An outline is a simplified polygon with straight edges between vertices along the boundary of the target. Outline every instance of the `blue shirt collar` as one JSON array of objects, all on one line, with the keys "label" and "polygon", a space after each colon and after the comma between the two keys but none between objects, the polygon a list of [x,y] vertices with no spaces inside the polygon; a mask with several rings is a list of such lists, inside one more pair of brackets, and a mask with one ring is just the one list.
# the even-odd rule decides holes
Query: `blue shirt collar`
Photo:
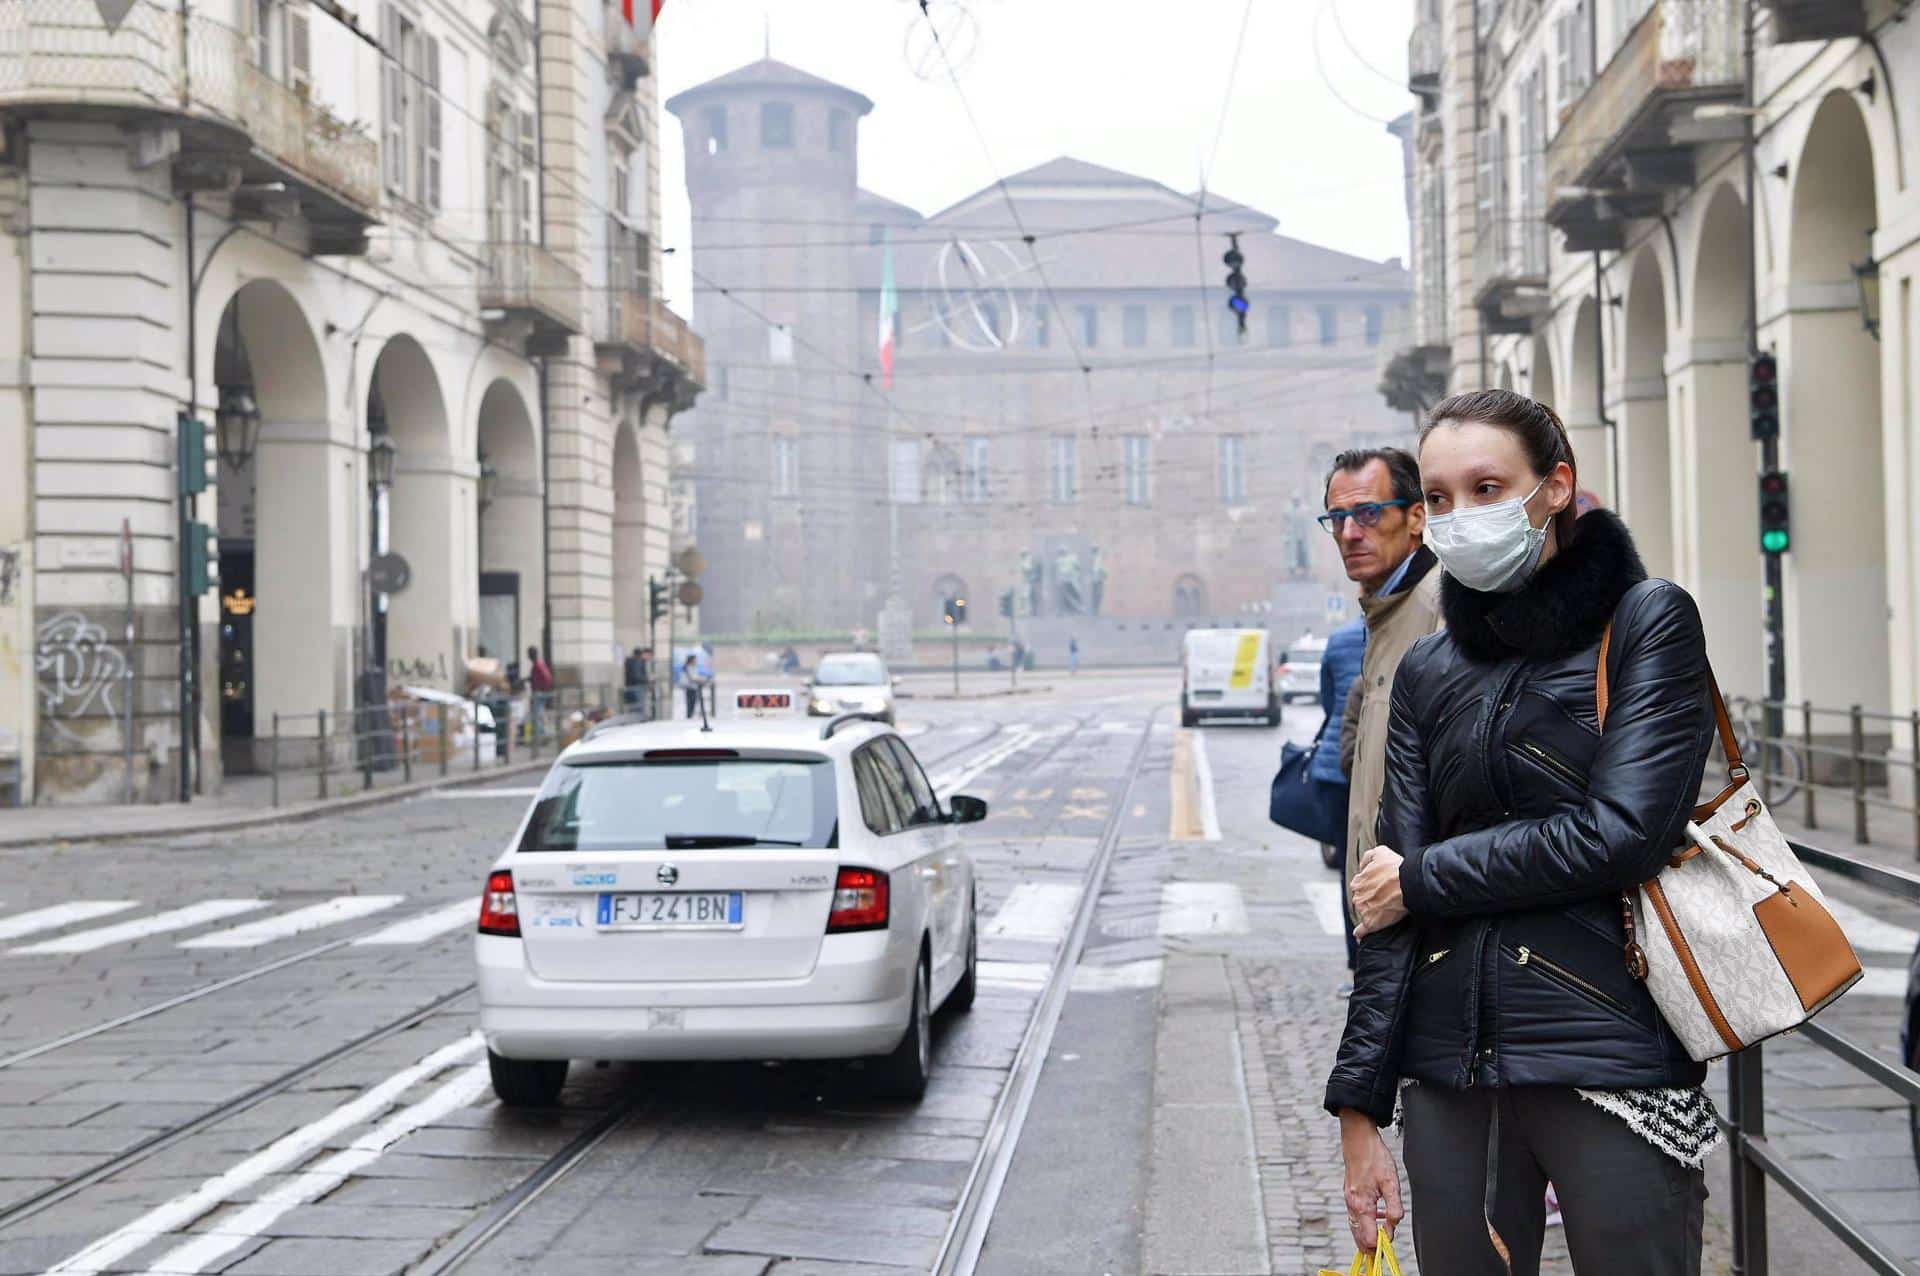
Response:
[{"label": "blue shirt collar", "polygon": [[1408,555],[1386,581],[1379,591],[1376,596],[1386,596],[1395,593],[1402,585],[1418,552],[1417,547],[1414,552]]}]

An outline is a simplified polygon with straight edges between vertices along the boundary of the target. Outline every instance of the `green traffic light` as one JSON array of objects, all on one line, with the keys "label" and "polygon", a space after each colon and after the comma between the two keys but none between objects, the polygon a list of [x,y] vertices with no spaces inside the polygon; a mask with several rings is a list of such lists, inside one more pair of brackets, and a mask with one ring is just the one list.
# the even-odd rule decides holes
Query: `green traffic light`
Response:
[{"label": "green traffic light", "polygon": [[1763,532],[1761,538],[1761,545],[1764,552],[1772,554],[1779,554],[1788,551],[1790,540],[1789,533],[1782,529],[1770,529]]}]

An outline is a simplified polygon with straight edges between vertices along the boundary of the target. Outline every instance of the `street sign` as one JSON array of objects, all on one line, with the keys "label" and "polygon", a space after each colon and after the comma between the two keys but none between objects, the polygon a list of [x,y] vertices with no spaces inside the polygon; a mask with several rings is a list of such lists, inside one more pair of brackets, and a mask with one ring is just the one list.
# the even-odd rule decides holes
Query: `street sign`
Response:
[{"label": "street sign", "polygon": [[115,34],[126,17],[133,7],[134,0],[95,0],[96,7],[109,34]]},{"label": "street sign", "polygon": [[368,572],[369,585],[377,593],[396,594],[404,591],[410,583],[411,575],[410,565],[404,557],[396,553],[375,554],[370,562]]},{"label": "street sign", "polygon": [[688,580],[682,582],[677,592],[678,601],[683,605],[691,608],[698,605],[703,597],[703,590],[697,581]]},{"label": "street sign", "polygon": [[689,546],[674,558],[674,564],[682,576],[690,580],[701,575],[707,565],[705,558],[696,547]]}]

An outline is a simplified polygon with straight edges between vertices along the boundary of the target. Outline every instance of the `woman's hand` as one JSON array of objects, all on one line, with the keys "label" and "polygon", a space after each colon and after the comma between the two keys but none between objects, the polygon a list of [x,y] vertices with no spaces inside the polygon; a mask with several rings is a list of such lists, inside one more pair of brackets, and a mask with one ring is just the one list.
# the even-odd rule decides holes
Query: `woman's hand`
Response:
[{"label": "woman's hand", "polygon": [[1350,1230],[1358,1248],[1369,1256],[1375,1251],[1382,1222],[1379,1206],[1384,1200],[1384,1226],[1390,1238],[1403,1216],[1396,1166],[1378,1128],[1365,1114],[1349,1109],[1340,1112],[1341,1140],[1344,1165],[1344,1197]]},{"label": "woman's hand", "polygon": [[1353,914],[1356,922],[1355,939],[1384,930],[1408,916],[1402,895],[1399,872],[1404,857],[1385,846],[1376,846],[1365,853],[1349,888]]}]

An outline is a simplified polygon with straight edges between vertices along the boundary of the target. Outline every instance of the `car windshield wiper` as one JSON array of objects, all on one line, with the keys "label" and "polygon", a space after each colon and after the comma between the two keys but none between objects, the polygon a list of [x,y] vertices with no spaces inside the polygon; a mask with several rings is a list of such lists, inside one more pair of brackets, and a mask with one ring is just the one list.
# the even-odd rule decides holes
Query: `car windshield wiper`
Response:
[{"label": "car windshield wiper", "polygon": [[748,834],[704,833],[667,833],[663,839],[667,849],[698,849],[766,845],[800,847],[805,843],[800,840],[766,838]]}]

